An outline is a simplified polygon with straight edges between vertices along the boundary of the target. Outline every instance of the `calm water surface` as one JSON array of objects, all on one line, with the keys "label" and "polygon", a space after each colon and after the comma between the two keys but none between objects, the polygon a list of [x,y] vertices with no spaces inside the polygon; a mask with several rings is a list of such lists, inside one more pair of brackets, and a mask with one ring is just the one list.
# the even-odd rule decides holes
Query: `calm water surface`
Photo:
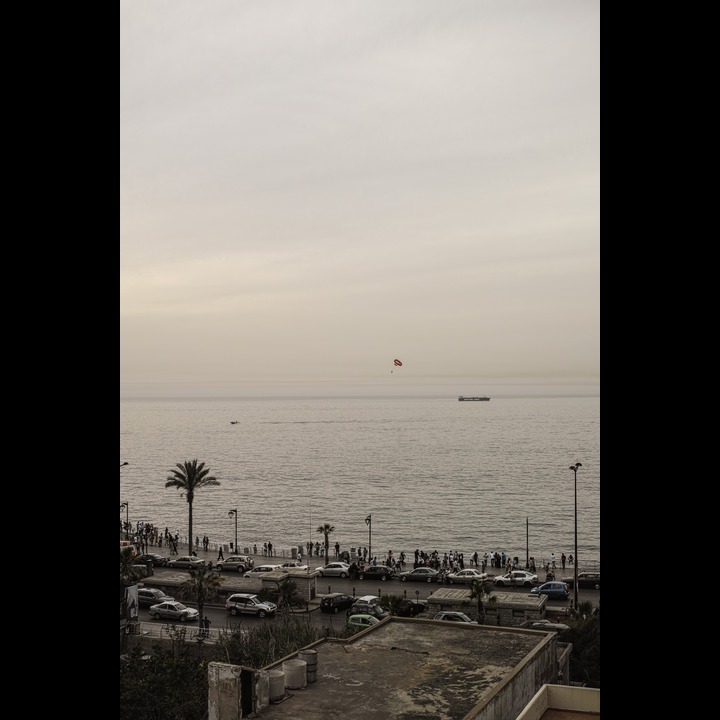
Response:
[{"label": "calm water surface", "polygon": [[[577,479],[578,553],[581,561],[600,561],[600,397],[493,397],[490,402],[458,402],[455,397],[305,397],[291,398],[121,400],[119,459],[130,463],[120,470],[120,502],[128,502],[130,521],[143,520],[187,535],[188,507],[180,493],[163,485],[177,463],[198,458],[222,484],[198,491],[193,506],[193,529],[196,536],[208,535],[212,543],[234,541],[235,525],[227,510],[239,508],[238,541],[240,548],[271,541],[277,549],[323,540],[316,527],[329,522],[337,528],[330,538],[344,548],[372,545],[372,554],[425,551],[500,552],[525,560],[526,550],[537,559],[574,552],[574,475],[568,466],[581,461]],[[364,520],[372,513],[372,538]]]}]

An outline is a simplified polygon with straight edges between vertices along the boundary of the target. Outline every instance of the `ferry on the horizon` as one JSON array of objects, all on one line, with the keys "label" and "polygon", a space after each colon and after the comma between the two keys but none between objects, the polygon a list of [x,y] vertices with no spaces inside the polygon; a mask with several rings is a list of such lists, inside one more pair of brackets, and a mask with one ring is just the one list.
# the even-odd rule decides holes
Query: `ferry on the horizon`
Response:
[{"label": "ferry on the horizon", "polygon": [[458,398],[459,401],[489,401],[490,398],[486,396],[464,396],[460,395]]}]

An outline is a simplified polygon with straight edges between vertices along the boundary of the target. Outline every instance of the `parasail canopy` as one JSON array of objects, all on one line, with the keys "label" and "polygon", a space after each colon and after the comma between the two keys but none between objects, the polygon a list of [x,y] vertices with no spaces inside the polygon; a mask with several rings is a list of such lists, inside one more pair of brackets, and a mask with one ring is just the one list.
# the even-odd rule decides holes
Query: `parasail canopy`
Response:
[{"label": "parasail canopy", "polygon": [[397,366],[402,366],[402,362],[398,359],[394,359],[394,365]]}]

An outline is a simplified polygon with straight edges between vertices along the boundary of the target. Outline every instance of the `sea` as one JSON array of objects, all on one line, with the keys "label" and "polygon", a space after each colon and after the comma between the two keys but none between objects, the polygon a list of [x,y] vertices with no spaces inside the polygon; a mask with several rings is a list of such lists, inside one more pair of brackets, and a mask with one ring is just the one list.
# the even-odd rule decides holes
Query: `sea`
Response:
[{"label": "sea", "polygon": [[[188,538],[188,505],[181,492],[164,484],[177,464],[198,459],[221,484],[198,490],[193,503],[193,535],[209,537],[211,544],[235,541],[235,516],[228,511],[237,509],[237,538],[240,551],[270,541],[278,552],[324,540],[317,528],[329,522],[334,528],[329,541],[346,549],[366,547],[379,559],[403,551],[412,559],[415,550],[464,553],[466,567],[471,553],[499,552],[524,561],[534,557],[538,568],[552,556],[575,554],[576,519],[579,567],[600,566],[600,396],[559,394],[492,395],[490,401],[459,402],[456,395],[360,396],[212,397],[120,398],[120,463],[120,503],[120,521],[152,523]],[[576,478],[569,466],[580,463]]]}]

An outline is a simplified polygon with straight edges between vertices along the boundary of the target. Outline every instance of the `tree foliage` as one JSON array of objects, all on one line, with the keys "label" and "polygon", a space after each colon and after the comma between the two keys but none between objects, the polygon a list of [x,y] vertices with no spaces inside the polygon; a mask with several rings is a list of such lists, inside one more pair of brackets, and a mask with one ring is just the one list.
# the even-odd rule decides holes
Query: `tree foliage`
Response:
[{"label": "tree foliage", "polygon": [[150,655],[138,645],[129,656],[120,657],[120,720],[202,720],[208,717],[208,675],[207,662],[192,655],[182,639],[178,638],[174,641],[179,646],[168,648],[156,645]]},{"label": "tree foliage", "polygon": [[279,623],[272,621],[258,625],[247,631],[242,631],[242,621],[229,633],[221,633],[217,650],[224,655],[217,661],[257,668],[261,668],[297,651],[325,636],[322,631],[314,627],[305,619],[288,615]]},{"label": "tree foliage", "polygon": [[576,682],[584,682],[588,687],[600,688],[600,608],[584,613],[582,612],[583,604],[578,607],[577,621],[562,636],[563,642],[570,642],[573,646],[570,661],[570,680]]}]

